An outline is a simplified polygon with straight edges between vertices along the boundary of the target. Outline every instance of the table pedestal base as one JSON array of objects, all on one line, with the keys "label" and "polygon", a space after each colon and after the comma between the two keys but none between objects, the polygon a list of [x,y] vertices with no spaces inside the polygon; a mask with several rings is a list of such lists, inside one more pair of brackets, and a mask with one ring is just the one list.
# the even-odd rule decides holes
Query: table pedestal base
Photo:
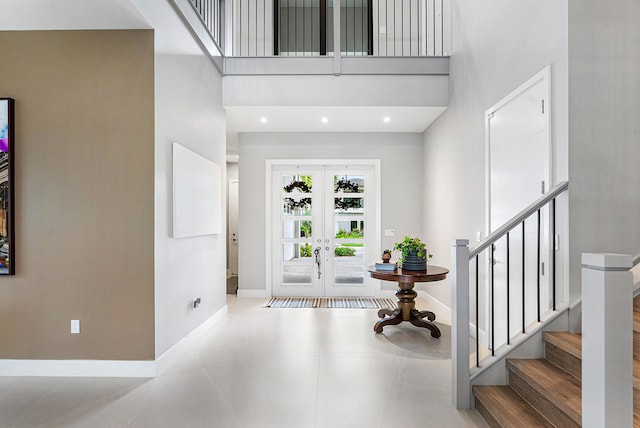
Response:
[{"label": "table pedestal base", "polygon": [[418,311],[415,307],[415,302],[414,300],[417,296],[417,292],[413,290],[413,283],[399,283],[399,288],[396,293],[398,308],[394,310],[390,309],[380,309],[377,314],[381,318],[374,326],[374,331],[381,334],[385,325],[396,325],[402,322],[407,321],[416,326],[430,329],[432,337],[438,338],[442,335],[439,329],[433,322],[436,317],[434,313],[430,311]]}]

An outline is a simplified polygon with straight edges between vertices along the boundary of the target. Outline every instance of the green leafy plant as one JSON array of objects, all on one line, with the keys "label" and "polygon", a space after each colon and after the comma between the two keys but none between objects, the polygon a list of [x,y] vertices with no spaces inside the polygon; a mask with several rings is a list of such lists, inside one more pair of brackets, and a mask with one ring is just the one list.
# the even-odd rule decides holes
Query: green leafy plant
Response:
[{"label": "green leafy plant", "polygon": [[312,222],[308,220],[305,220],[301,222],[300,229],[301,233],[301,237],[311,237],[312,235]]},{"label": "green leafy plant", "polygon": [[394,250],[400,251],[401,255],[399,259],[401,263],[405,261],[406,258],[410,253],[415,252],[419,260],[426,260],[428,256],[430,258],[433,256],[427,251],[426,246],[419,238],[415,237],[405,236],[403,240],[394,244]]}]

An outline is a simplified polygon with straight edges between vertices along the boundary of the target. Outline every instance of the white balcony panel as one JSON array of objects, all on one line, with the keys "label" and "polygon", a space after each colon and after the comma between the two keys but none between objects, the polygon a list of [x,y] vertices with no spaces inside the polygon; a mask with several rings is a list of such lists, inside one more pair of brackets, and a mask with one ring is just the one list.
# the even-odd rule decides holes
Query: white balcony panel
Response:
[{"label": "white balcony panel", "polygon": [[341,74],[370,74],[415,75],[449,75],[449,57],[341,57]]},{"label": "white balcony panel", "polygon": [[223,103],[224,107],[237,106],[387,106],[410,107],[448,107],[448,75],[344,75],[338,76],[326,75],[316,76],[294,75],[254,75],[252,76],[224,76],[223,81]]},{"label": "white balcony panel", "polygon": [[[225,75],[311,75],[334,74],[334,57],[226,57],[225,62]],[[341,74],[406,75],[449,75],[449,57],[341,57]]]},{"label": "white balcony panel", "polygon": [[295,58],[287,57],[271,56],[273,57],[229,57],[225,58],[225,75],[286,75],[293,74],[304,75],[333,74],[334,66],[334,61],[333,57],[299,57]]}]

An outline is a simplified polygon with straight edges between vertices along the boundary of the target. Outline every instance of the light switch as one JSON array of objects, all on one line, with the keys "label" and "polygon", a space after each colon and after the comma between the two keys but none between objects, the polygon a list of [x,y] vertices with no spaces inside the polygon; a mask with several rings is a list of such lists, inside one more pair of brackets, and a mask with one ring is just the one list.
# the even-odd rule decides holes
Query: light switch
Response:
[{"label": "light switch", "polygon": [[80,321],[78,320],[71,320],[71,333],[74,334],[79,334],[80,332]]},{"label": "light switch", "polygon": [[395,236],[395,232],[394,229],[385,229],[384,232],[384,236],[387,237],[391,237]]}]

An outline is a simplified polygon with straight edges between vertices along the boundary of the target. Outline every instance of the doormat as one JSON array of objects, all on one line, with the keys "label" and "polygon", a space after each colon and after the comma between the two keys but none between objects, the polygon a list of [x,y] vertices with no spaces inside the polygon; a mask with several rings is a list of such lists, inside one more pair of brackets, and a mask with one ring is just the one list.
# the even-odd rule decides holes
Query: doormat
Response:
[{"label": "doormat", "polygon": [[275,308],[343,308],[366,309],[380,309],[385,308],[394,309],[397,307],[395,302],[391,299],[379,298],[317,298],[295,297],[273,297],[262,307]]}]

